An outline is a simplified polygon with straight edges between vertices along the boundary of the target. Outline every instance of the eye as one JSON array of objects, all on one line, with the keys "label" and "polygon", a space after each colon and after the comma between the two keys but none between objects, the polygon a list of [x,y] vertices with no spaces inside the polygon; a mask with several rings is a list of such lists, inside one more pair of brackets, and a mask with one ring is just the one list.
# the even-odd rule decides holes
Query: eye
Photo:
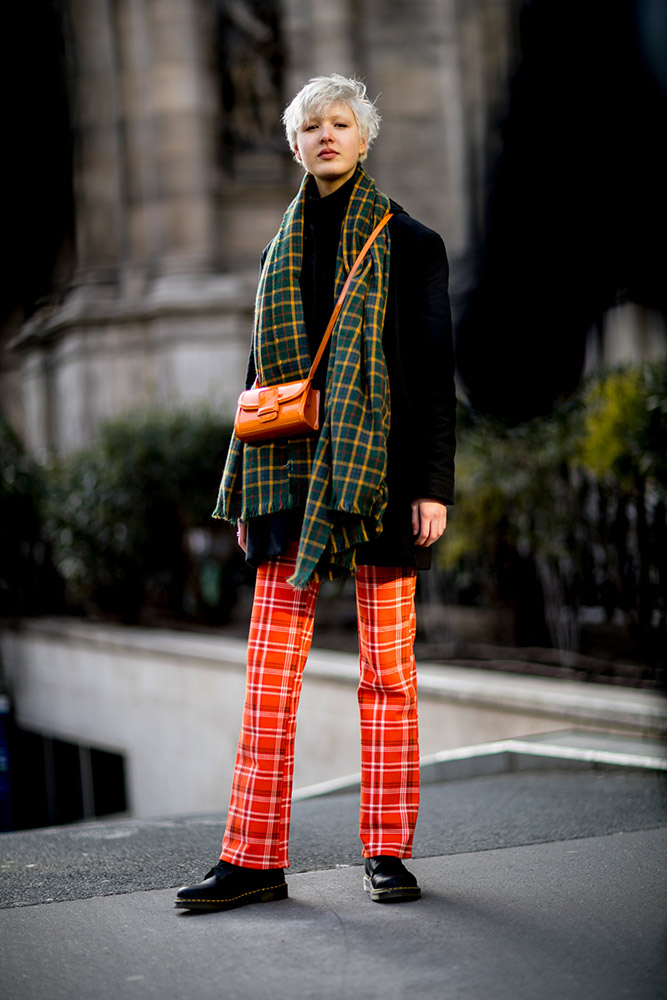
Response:
[{"label": "eye", "polygon": [[349,124],[345,122],[339,122],[334,126],[337,128],[348,128]]},{"label": "eye", "polygon": [[316,130],[318,126],[316,123],[310,123],[303,126],[303,131],[307,132]]}]

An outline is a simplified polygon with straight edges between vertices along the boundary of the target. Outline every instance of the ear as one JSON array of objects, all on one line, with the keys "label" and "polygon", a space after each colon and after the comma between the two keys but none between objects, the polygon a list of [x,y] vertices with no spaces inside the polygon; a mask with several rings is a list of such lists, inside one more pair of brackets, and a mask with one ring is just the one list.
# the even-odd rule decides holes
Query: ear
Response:
[{"label": "ear", "polygon": [[295,157],[300,163],[301,161],[301,157],[299,149],[297,144],[294,144],[292,148]]},{"label": "ear", "polygon": [[359,151],[359,155],[360,157],[366,153],[368,146],[368,138],[362,140],[360,144]]}]

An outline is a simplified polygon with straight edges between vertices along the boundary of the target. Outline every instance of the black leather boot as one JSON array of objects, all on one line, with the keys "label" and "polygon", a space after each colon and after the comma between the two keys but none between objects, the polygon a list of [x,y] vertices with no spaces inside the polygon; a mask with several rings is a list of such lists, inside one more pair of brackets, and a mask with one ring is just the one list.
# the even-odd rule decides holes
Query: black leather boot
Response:
[{"label": "black leather boot", "polygon": [[268,902],[287,898],[288,892],[283,869],[254,869],[233,865],[221,859],[200,884],[182,887],[178,892],[175,902],[175,907],[196,910],[226,910],[260,902]]},{"label": "black leather boot", "polygon": [[381,856],[365,859],[364,890],[369,892],[372,901],[383,903],[412,901],[421,897],[421,891],[414,876],[405,867],[399,858],[392,856]]}]

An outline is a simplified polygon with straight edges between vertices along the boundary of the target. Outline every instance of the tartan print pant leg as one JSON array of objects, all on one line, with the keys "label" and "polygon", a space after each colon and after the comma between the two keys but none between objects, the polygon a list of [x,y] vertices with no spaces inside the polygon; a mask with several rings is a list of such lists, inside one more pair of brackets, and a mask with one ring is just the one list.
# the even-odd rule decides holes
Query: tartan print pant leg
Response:
[{"label": "tartan print pant leg", "polygon": [[364,857],[391,855],[403,858],[410,858],[419,805],[419,760],[416,667],[413,648],[416,630],[415,606],[416,570],[402,568],[362,566],[357,573],[356,584],[360,658],[360,682],[358,690],[361,739],[361,788],[360,833]]},{"label": "tartan print pant leg", "polygon": [[303,672],[310,647],[319,584],[313,583],[305,590],[297,590],[285,581],[294,573],[295,553],[290,549],[284,556],[266,561],[258,568],[248,642],[246,697],[221,858],[231,863],[252,868],[283,868],[289,866],[288,851],[297,709],[301,691]]}]

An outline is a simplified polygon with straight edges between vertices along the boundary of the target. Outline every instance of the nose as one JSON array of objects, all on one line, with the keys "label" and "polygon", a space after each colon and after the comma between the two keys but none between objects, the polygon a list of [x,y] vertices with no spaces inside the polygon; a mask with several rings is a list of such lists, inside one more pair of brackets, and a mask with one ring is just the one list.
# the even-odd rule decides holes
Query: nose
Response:
[{"label": "nose", "polygon": [[321,137],[320,141],[323,143],[328,143],[333,141],[333,129],[329,123],[324,123],[322,127]]}]

